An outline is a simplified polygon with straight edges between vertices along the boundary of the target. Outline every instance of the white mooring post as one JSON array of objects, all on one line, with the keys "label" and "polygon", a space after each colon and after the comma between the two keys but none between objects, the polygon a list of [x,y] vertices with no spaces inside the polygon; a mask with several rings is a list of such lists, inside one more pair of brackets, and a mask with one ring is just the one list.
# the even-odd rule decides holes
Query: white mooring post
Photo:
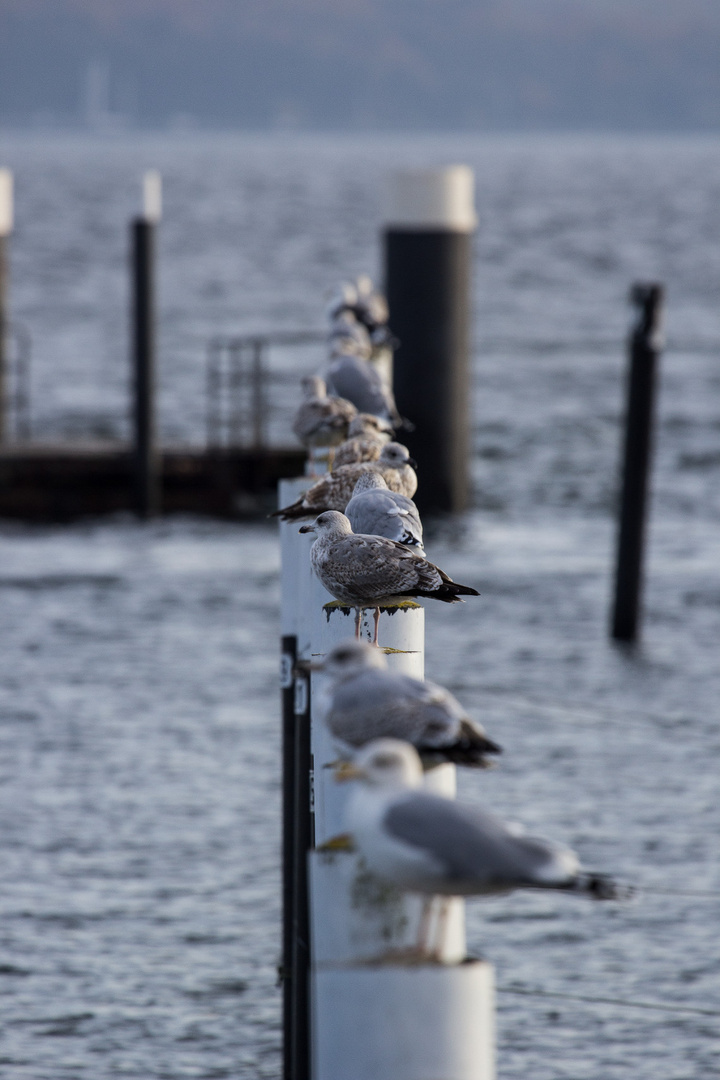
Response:
[{"label": "white mooring post", "polygon": [[[319,660],[336,644],[354,634],[355,611],[333,600],[312,573],[309,551],[315,536],[299,533],[301,522],[281,522],[284,709],[284,776],[293,788],[284,792],[284,993],[285,1080],[426,1080],[494,1080],[494,976],[491,964],[466,958],[463,900],[450,900],[439,961],[419,963],[413,949],[418,940],[423,900],[402,892],[370,875],[355,852],[317,850],[323,843],[344,831],[343,811],[348,789],[334,781],[331,765],[339,753],[320,716],[322,672],[309,679],[295,661]],[[392,668],[420,678],[424,677],[424,609],[420,603],[406,601],[381,607],[378,638]],[[426,787],[451,797],[455,795],[456,767],[444,764],[426,774]],[[280,506],[292,503],[313,481],[305,477],[280,484]],[[373,609],[365,611],[361,624],[361,636],[372,641]]]}]

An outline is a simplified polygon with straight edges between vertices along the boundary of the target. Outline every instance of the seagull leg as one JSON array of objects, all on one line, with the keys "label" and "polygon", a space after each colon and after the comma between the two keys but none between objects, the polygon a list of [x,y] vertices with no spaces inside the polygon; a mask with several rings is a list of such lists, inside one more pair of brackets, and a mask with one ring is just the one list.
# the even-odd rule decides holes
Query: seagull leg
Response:
[{"label": "seagull leg", "polygon": [[445,945],[450,904],[450,898],[446,896],[440,897],[438,916],[435,931],[435,942],[431,954],[433,958],[436,962],[442,962],[442,958]]},{"label": "seagull leg", "polygon": [[428,939],[429,935],[433,904],[436,897],[430,895],[423,900],[419,925],[416,949],[419,956],[427,955],[429,943]]},{"label": "seagull leg", "polygon": [[372,644],[378,647],[378,633],[380,614],[380,608],[376,607],[374,611],[374,635]]},{"label": "seagull leg", "polygon": [[355,638],[358,639],[360,638],[360,627],[362,611],[361,607],[356,608],[355,625]]}]

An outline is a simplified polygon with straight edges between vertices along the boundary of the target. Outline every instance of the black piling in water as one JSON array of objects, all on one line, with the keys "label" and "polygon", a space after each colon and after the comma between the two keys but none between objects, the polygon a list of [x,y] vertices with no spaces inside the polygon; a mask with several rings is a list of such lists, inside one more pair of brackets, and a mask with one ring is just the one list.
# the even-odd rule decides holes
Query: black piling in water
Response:
[{"label": "black piling in water", "polygon": [[8,237],[0,232],[0,445],[6,442],[8,438],[8,421],[9,405],[7,348],[9,319],[8,314]]},{"label": "black piling in water", "polygon": [[637,317],[629,339],[629,365],[627,385],[627,400],[614,599],[611,627],[612,637],[617,641],[634,642],[639,634],[644,554],[657,375],[657,365],[662,346],[663,286],[657,283],[641,284],[632,286],[630,301],[637,309]]},{"label": "black piling in water", "polygon": [[394,390],[400,413],[411,421],[415,430],[397,434],[418,463],[419,487],[416,500],[423,512],[458,512],[466,508],[469,496],[470,427],[470,340],[472,237],[475,222],[472,191],[472,173],[461,166],[415,174],[401,174],[384,239],[385,265],[385,286],[392,330],[399,342],[394,359]]},{"label": "black piling in water", "polygon": [[285,635],[281,640],[282,767],[282,916],[283,924],[281,982],[283,993],[283,1080],[294,1080],[294,939],[296,886],[295,881],[296,746],[295,695],[294,668],[297,656],[297,639],[295,635]]},{"label": "black piling in water", "polygon": [[294,833],[292,976],[292,1080],[310,1080],[311,1072],[310,933],[308,853],[314,844],[310,707],[310,689],[309,674],[297,672],[294,684],[294,718],[295,722]]},{"label": "black piling in water", "polygon": [[131,223],[132,259],[132,305],[134,384],[133,428],[136,463],[137,514],[146,520],[160,511],[160,463],[156,437],[154,398],[155,392],[155,300],[154,291],[155,223],[141,216]]},{"label": "black piling in water", "polygon": [[9,320],[8,308],[9,296],[9,239],[13,225],[13,174],[9,169],[3,168],[0,171],[0,445],[8,440],[9,412],[8,371],[8,342]]}]

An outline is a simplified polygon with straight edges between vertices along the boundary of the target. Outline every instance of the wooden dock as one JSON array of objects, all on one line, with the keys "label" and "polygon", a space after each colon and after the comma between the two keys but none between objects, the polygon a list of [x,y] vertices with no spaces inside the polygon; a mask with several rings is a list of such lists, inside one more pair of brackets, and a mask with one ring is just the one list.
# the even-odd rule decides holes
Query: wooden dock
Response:
[{"label": "wooden dock", "polygon": [[[10,444],[0,448],[0,518],[37,522],[66,522],[84,517],[135,511],[137,505],[135,452],[129,446],[89,442],[80,444]],[[233,519],[263,516],[276,508],[276,488],[278,479],[303,473],[306,452],[299,448],[249,448],[221,447],[204,449],[168,448],[161,450],[159,466],[162,513],[186,513]]]}]

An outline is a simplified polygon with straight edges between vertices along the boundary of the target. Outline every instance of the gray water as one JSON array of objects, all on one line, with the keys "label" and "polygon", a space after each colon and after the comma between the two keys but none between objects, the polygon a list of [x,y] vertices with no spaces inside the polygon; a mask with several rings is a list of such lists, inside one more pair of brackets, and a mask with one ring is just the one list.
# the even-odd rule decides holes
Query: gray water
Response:
[{"label": "gray water", "polygon": [[[126,219],[135,211],[139,172],[156,165],[165,175],[165,219],[161,230],[162,420],[167,440],[200,439],[203,345],[212,332],[322,325],[325,293],[340,277],[377,269],[382,177],[394,163],[466,161],[477,169],[479,217],[475,290],[474,507],[462,520],[432,528],[428,554],[483,595],[460,609],[427,605],[427,675],[450,686],[506,749],[500,769],[461,777],[461,795],[575,847],[585,863],[637,883],[638,897],[626,905],[582,903],[569,897],[520,895],[468,904],[468,947],[495,963],[498,985],[498,1072],[503,1079],[687,1080],[720,1074],[720,997],[717,761],[720,688],[720,142],[707,140],[430,139],[210,139],[193,141],[53,142],[5,137],[0,155],[16,172],[18,221],[13,243],[13,309],[34,333],[33,420],[40,437],[117,437],[126,433]],[[21,1078],[276,1077],[279,1073],[279,993],[275,985],[279,927],[278,554],[273,527],[177,519],[140,526],[123,518],[60,529],[0,525],[0,770],[2,881],[0,888],[0,1075]],[[613,648],[606,636],[629,282],[637,278],[664,280],[668,287],[668,347],[663,360],[643,643],[636,651]]]}]

